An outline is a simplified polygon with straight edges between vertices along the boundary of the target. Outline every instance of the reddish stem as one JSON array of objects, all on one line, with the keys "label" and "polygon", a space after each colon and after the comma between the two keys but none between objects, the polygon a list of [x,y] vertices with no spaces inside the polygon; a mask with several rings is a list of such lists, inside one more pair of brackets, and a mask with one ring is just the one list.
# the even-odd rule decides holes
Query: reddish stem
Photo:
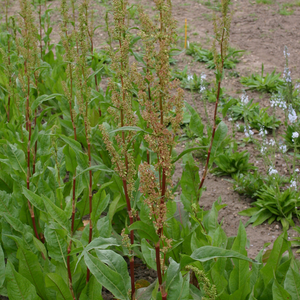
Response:
[{"label": "reddish stem", "polygon": [[[212,147],[214,139],[216,128],[216,123],[217,111],[220,94],[222,78],[220,78],[218,83],[218,87],[216,99],[214,114],[214,125],[212,133],[212,136],[209,149],[205,167],[201,181],[198,189],[200,190],[201,189],[203,185],[207,174],[210,157]],[[220,45],[221,49],[220,51],[221,53],[221,61],[222,59],[221,66],[221,71],[223,72],[224,61],[223,52],[223,43],[225,31],[225,29],[223,29],[222,33],[222,37]]]}]

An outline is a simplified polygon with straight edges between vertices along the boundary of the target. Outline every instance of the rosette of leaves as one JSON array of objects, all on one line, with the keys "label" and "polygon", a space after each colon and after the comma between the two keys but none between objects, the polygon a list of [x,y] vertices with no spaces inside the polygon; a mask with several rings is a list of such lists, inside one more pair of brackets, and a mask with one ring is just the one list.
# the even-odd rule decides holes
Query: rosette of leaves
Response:
[{"label": "rosette of leaves", "polygon": [[231,116],[234,121],[239,120],[243,120],[246,115],[247,117],[248,118],[254,118],[255,115],[259,114],[259,109],[260,111],[259,104],[257,103],[253,103],[253,100],[255,99],[251,99],[248,103],[244,103],[237,101],[236,100],[236,104],[230,107],[229,109],[231,113]]},{"label": "rosette of leaves", "polygon": [[284,229],[288,230],[289,226],[294,226],[293,218],[297,213],[296,207],[300,205],[300,193],[290,188],[283,191],[278,187],[280,186],[264,185],[261,189],[254,194],[259,199],[253,203],[254,207],[244,210],[238,214],[251,217],[246,224],[246,226],[253,223],[253,227],[259,225],[266,221],[270,224],[276,221],[280,221]]},{"label": "rosette of leaves", "polygon": [[[188,49],[186,50],[186,54],[191,56],[197,61],[206,63],[208,69],[215,69],[216,66],[214,60],[214,54],[212,50],[202,48],[200,44],[194,43],[190,43]],[[243,50],[238,50],[231,47],[230,48],[229,46],[227,55],[225,56],[224,63],[224,68],[227,69],[231,69],[235,68],[236,64],[236,63],[240,62],[239,58],[241,57],[243,52],[246,52]]]},{"label": "rosette of leaves", "polygon": [[268,107],[267,107],[259,110],[258,115],[257,113],[249,117],[248,121],[249,121],[251,127],[256,129],[259,130],[262,128],[269,129],[273,129],[278,128],[281,123],[280,120],[273,115],[270,115],[267,113]]},{"label": "rosette of leaves", "polygon": [[262,178],[261,174],[256,171],[253,173],[249,172],[244,174],[234,174],[232,175],[233,181],[233,189],[240,194],[243,194],[254,198],[254,194],[261,189],[264,184],[263,178]]},{"label": "rosette of leaves", "polygon": [[173,71],[172,72],[172,79],[179,79],[181,82],[181,87],[188,90],[200,92],[201,88],[206,87],[210,84],[200,75],[201,76],[199,76],[194,73],[193,75],[189,75],[187,70],[187,66],[181,71],[177,69]]},{"label": "rosette of leaves", "polygon": [[241,152],[235,151],[238,149],[232,149],[232,148],[223,153],[219,154],[214,160],[214,163],[218,166],[211,171],[211,172],[215,174],[220,176],[225,175],[242,174],[252,170],[256,170],[257,168],[251,163],[249,163],[249,154],[246,150]]},{"label": "rosette of leaves", "polygon": [[264,77],[264,66],[262,63],[262,69],[261,74],[252,74],[248,77],[242,77],[240,81],[243,85],[247,86],[249,90],[256,90],[260,92],[277,93],[285,84],[284,80],[280,78],[281,74],[281,73],[276,74],[276,68],[271,74],[267,73]]}]

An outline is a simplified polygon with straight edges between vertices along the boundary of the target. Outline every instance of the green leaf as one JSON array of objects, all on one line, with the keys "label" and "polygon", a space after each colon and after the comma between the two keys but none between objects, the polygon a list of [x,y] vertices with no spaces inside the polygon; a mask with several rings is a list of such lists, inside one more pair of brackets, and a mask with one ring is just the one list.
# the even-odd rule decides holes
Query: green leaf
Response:
[{"label": "green leaf", "polygon": [[5,261],[4,254],[1,244],[0,245],[0,287],[2,287],[5,279]]},{"label": "green leaf", "polygon": [[[230,275],[229,284],[231,294],[238,290],[242,289],[243,293],[242,299],[244,299],[250,291],[250,284],[249,280],[250,274],[249,267],[249,263],[245,261],[238,259],[233,259],[235,267]],[[247,255],[246,246],[247,242],[247,238],[246,231],[241,221],[238,230],[238,234],[233,243],[232,250],[236,251],[246,256]]]},{"label": "green leaf", "polygon": [[64,263],[64,264],[67,269],[67,266],[65,258],[67,255],[67,247],[68,247],[65,237],[66,239],[66,233],[64,230],[60,229],[53,228],[52,226],[46,224],[45,228],[44,233],[47,244],[48,254],[51,258],[59,262]]},{"label": "green leaf", "polygon": [[35,254],[23,248],[22,245],[19,245],[17,253],[17,257],[19,260],[19,273],[30,281],[35,287],[38,295],[43,299],[48,299],[45,288],[44,277],[44,275],[41,269],[38,258]]},{"label": "green leaf", "polygon": [[211,154],[214,159],[217,150],[221,144],[224,139],[225,139],[227,135],[228,129],[227,125],[222,121],[221,121],[218,126],[215,132],[214,140],[212,145]]},{"label": "green leaf", "polygon": [[134,222],[129,228],[129,230],[137,230],[141,236],[141,233],[145,239],[155,242],[155,243],[158,242],[159,238],[153,226],[149,226],[149,225],[141,221],[136,221],[138,222]]},{"label": "green leaf", "polygon": [[180,264],[176,263],[171,257],[170,260],[170,264],[167,270],[166,279],[166,291],[168,291],[169,287],[175,283],[173,282],[176,282],[178,275],[180,271]]},{"label": "green leaf", "polygon": [[197,249],[192,253],[191,258],[198,261],[203,262],[216,258],[225,257],[230,258],[234,258],[244,260],[253,263],[259,263],[235,251],[223,249],[223,248],[216,247],[210,246],[204,246],[198,249]]},{"label": "green leaf", "polygon": [[8,296],[10,300],[35,300],[42,299],[37,295],[35,287],[32,285],[30,281],[17,272],[15,270],[11,262],[8,259],[6,271],[7,289]]},{"label": "green leaf", "polygon": [[103,300],[102,295],[101,297],[102,291],[102,285],[100,284],[99,283],[94,276],[92,277],[91,277],[88,283],[82,291],[80,295],[80,300]]},{"label": "green leaf", "polygon": [[128,291],[123,281],[122,276],[118,273],[114,271],[103,263],[101,261],[85,251],[84,255],[84,259],[87,266],[91,272],[95,277],[99,283],[109,290],[114,296],[121,300],[130,300],[127,293]]},{"label": "green leaf", "polygon": [[35,207],[41,211],[46,212],[47,212],[45,207],[43,199],[35,193],[29,190],[25,187],[23,185],[22,190],[24,195],[29,202]]},{"label": "green leaf", "polygon": [[122,280],[127,290],[131,289],[130,288],[130,279],[128,271],[128,267],[126,262],[122,256],[111,250],[95,250],[96,254],[102,263],[104,263],[114,271],[121,275]]},{"label": "green leaf", "polygon": [[280,235],[275,241],[269,258],[265,266],[261,269],[260,273],[262,274],[265,285],[266,286],[274,276],[274,274],[276,271],[278,267],[281,260],[282,255],[287,249],[288,251],[288,243],[286,239],[286,232]]},{"label": "green leaf", "polygon": [[201,118],[197,112],[191,105],[186,102],[185,103],[185,104],[187,108],[190,112],[191,113],[191,117],[189,126],[192,132],[199,137],[201,137],[203,136],[203,132],[204,126],[202,122]]},{"label": "green leaf", "polygon": [[49,287],[56,291],[56,299],[62,300],[60,299],[67,300],[73,300],[73,298],[71,292],[69,288],[63,279],[59,274],[55,273],[48,273],[47,275],[46,273],[45,281],[46,287]]},{"label": "green leaf", "polygon": [[284,289],[290,294],[292,298],[290,299],[295,300],[300,300],[300,274],[292,269],[292,267],[290,267],[286,275],[285,281],[284,284]]},{"label": "green leaf", "polygon": [[66,167],[67,171],[69,171],[73,174],[75,174],[77,165],[77,161],[75,152],[68,144],[64,147],[63,152],[65,155],[65,159]]},{"label": "green leaf", "polygon": [[273,299],[274,300],[290,300],[295,298],[291,298],[291,295],[278,283],[276,279],[274,279],[274,282],[272,287]]},{"label": "green leaf", "polygon": [[209,148],[206,146],[198,146],[200,147],[195,147],[187,149],[181,152],[177,157],[172,160],[172,163],[174,163],[184,156],[186,154],[190,152],[191,152],[205,148]]},{"label": "green leaf", "polygon": [[15,170],[20,171],[25,174],[26,174],[26,164],[25,155],[23,151],[19,149],[14,145],[10,144],[8,144],[7,151],[6,153],[12,168]]},{"label": "green leaf", "polygon": [[156,257],[155,248],[154,250],[147,241],[143,238],[141,244],[141,246],[142,254],[145,260],[147,265],[154,270],[157,270],[156,261]]},{"label": "green leaf", "polygon": [[69,145],[75,152],[76,153],[83,153],[81,145],[78,141],[76,141],[72,138],[62,135],[58,135],[61,139]]},{"label": "green leaf", "polygon": [[188,300],[189,298],[189,273],[183,278],[181,273],[179,272],[177,275],[177,276],[173,281],[169,288],[168,292],[168,296],[167,299],[170,300]]},{"label": "green leaf", "polygon": [[58,96],[64,96],[61,94],[57,94],[45,95],[46,94],[42,95],[35,99],[31,106],[31,111],[34,112],[39,105],[46,101],[48,101]]},{"label": "green leaf", "polygon": [[77,174],[75,178],[76,178],[87,172],[91,170],[100,171],[110,173],[114,173],[114,170],[109,169],[109,168],[102,164],[103,165],[97,165],[89,167]]},{"label": "green leaf", "polygon": [[47,211],[52,218],[52,219],[56,221],[60,226],[68,231],[69,225],[69,221],[67,216],[65,212],[54,204],[50,199],[44,196],[43,198],[42,198]]}]

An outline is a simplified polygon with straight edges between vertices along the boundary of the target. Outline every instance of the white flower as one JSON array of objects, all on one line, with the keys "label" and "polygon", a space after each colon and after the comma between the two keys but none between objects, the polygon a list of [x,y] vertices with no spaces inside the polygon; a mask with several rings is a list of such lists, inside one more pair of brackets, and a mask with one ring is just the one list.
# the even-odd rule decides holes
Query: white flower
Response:
[{"label": "white flower", "polygon": [[288,51],[287,46],[285,46],[283,52],[285,57],[288,56],[290,56],[290,52],[289,54]]},{"label": "white flower", "polygon": [[293,132],[292,135],[292,141],[295,142],[295,138],[298,138],[299,137],[299,133],[297,132]]},{"label": "white flower", "polygon": [[193,79],[193,75],[188,75],[187,78],[188,82],[189,81]]},{"label": "white flower", "polygon": [[286,103],[284,100],[284,99],[281,93],[277,94],[273,94],[271,97],[270,101],[271,107],[278,107],[284,109],[286,109],[287,108]]},{"label": "white flower", "polygon": [[285,67],[284,70],[283,76],[286,82],[292,82],[291,75],[291,73],[288,67]]},{"label": "white flower", "polygon": [[205,88],[204,86],[200,86],[200,88],[199,93],[200,93],[204,92]]},{"label": "white flower", "polygon": [[228,120],[229,121],[231,122],[233,120],[232,117],[229,117]]},{"label": "white flower", "polygon": [[289,108],[289,112],[288,117],[290,122],[293,123],[297,121],[297,116],[295,111],[290,104]]},{"label": "white flower", "polygon": [[268,134],[268,131],[262,127],[261,126],[259,133],[259,135],[263,136]]},{"label": "white flower", "polygon": [[267,147],[262,146],[262,147],[260,151],[263,155],[267,149]]},{"label": "white flower", "polygon": [[206,79],[206,75],[207,74],[203,73],[201,75],[201,80],[205,80]]},{"label": "white flower", "polygon": [[270,139],[269,143],[267,142],[268,145],[273,146],[275,145],[275,140],[274,139]]},{"label": "white flower", "polygon": [[299,172],[299,169],[297,168],[296,167],[295,172]]},{"label": "white flower", "polygon": [[299,83],[295,85],[295,89],[300,89],[300,84]]},{"label": "white flower", "polygon": [[251,135],[251,137],[254,133],[249,126],[248,131],[246,127],[244,129],[244,133],[247,138]]},{"label": "white flower", "polygon": [[279,146],[279,148],[282,152],[283,153],[287,152],[287,146],[286,145],[283,145]]},{"label": "white flower", "polygon": [[241,101],[243,104],[247,104],[249,101],[248,96],[244,93],[241,97]]},{"label": "white flower", "polygon": [[291,183],[290,188],[293,188],[293,186],[296,190],[297,185],[295,180],[293,180],[289,183]]},{"label": "white flower", "polygon": [[275,169],[276,168],[270,167],[268,171],[269,175],[276,174],[279,172]]}]

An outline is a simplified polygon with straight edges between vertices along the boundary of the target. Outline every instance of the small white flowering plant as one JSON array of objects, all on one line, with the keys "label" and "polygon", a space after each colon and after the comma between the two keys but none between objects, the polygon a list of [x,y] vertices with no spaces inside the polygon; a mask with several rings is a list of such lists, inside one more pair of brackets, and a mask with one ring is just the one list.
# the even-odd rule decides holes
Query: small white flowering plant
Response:
[{"label": "small white flowering plant", "polygon": [[175,79],[179,79],[181,82],[181,87],[185,89],[189,90],[193,92],[200,93],[200,94],[204,92],[207,88],[209,84],[206,79],[206,75],[207,74],[203,73],[198,76],[197,74],[189,74],[188,71],[187,66],[181,71],[177,69],[172,71],[172,78]]},{"label": "small white flowering plant", "polygon": [[295,123],[287,126],[285,133],[283,136],[284,139],[286,144],[289,149],[293,149],[296,147],[300,146],[300,125],[299,123]]}]

